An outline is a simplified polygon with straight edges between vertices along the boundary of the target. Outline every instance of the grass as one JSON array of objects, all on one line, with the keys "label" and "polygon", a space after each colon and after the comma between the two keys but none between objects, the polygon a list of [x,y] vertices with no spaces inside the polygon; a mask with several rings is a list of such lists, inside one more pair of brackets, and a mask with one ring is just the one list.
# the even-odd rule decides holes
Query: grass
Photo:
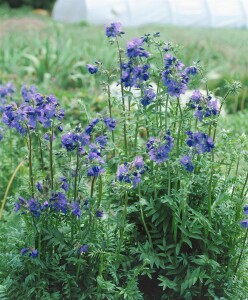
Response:
[{"label": "grass", "polygon": [[[86,73],[85,64],[92,63],[96,60],[102,61],[107,66],[111,65],[114,49],[110,50],[108,46],[108,41],[104,38],[103,27],[88,25],[84,23],[71,25],[54,22],[51,18],[35,14],[28,8],[14,10],[4,6],[0,6],[0,15],[2,19],[2,26],[9,20],[24,19],[35,20],[40,22],[29,29],[22,24],[13,30],[10,26],[2,32],[1,41],[2,46],[0,58],[0,64],[2,71],[1,77],[21,82],[25,80],[31,82],[35,81],[43,87],[50,89],[56,87],[67,89],[81,87],[89,87],[91,92],[96,89],[91,77]],[[224,29],[182,28],[171,26],[153,25],[139,28],[124,28],[127,32],[122,41],[123,48],[127,41],[134,36],[141,36],[148,32],[161,32],[162,39],[184,46],[181,59],[187,64],[192,64],[193,60],[200,60],[202,64],[207,66],[207,72],[210,88],[221,88],[225,79],[234,79],[241,80],[245,88],[246,93],[242,96],[248,101],[248,76],[247,72],[248,66],[247,58],[248,33],[246,29]],[[231,105],[231,111],[241,107],[241,103]]]}]

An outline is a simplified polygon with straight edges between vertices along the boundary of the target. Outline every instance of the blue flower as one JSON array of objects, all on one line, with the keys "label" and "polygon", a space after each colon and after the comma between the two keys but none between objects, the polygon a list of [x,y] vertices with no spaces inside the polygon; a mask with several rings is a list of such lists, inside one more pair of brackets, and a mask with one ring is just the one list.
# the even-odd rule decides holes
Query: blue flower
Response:
[{"label": "blue flower", "polygon": [[186,67],[184,71],[187,73],[185,74],[195,75],[197,72],[198,71],[196,67],[194,66],[188,66],[190,67]]},{"label": "blue flower", "polygon": [[[190,79],[191,78],[187,75],[195,75],[197,71],[197,69],[196,68],[191,66],[184,69],[184,64],[179,60],[175,57],[170,54],[171,53],[166,53],[164,59],[165,65],[165,69],[162,73],[162,80],[167,89],[168,94],[173,97],[174,96],[178,98],[180,97],[180,95],[185,93],[187,88],[187,85]],[[168,49],[165,50],[168,51]]]},{"label": "blue flower", "polygon": [[98,68],[96,66],[89,64],[87,64],[87,68],[89,73],[92,74],[94,74],[98,72]]},{"label": "blue flower", "polygon": [[122,76],[121,80],[125,87],[134,87],[140,88],[143,82],[148,80],[149,79],[149,75],[148,71],[150,67],[149,63],[142,66],[138,65],[133,65],[133,63],[131,60],[127,63],[123,63],[122,66]]},{"label": "blue flower", "polygon": [[206,118],[212,116],[218,115],[219,111],[219,101],[216,99],[212,99],[212,97],[210,96],[205,97],[198,91],[194,91],[193,95],[191,96],[189,104],[191,108],[196,110],[194,115],[195,115],[201,123],[203,120],[203,118]]},{"label": "blue flower", "polygon": [[88,134],[84,132],[79,135],[79,140],[82,146],[85,146],[90,144],[90,135],[88,135]]},{"label": "blue flower", "polygon": [[105,25],[105,33],[107,37],[116,37],[120,34],[123,34],[122,30],[122,26],[121,23],[117,22],[114,22],[109,25]]},{"label": "blue flower", "polygon": [[60,132],[64,131],[63,130],[63,127],[64,126],[60,125],[57,127]]},{"label": "blue flower", "polygon": [[33,85],[28,89],[23,83],[22,87],[21,92],[23,98],[25,102],[29,102],[34,98],[36,93],[37,93],[37,88]]},{"label": "blue flower", "polygon": [[127,43],[127,50],[126,55],[127,53],[128,58],[143,57],[148,57],[149,55],[149,53],[142,48],[144,41],[144,39],[142,38],[133,38],[132,40]]},{"label": "blue flower", "polygon": [[33,259],[38,257],[38,250],[37,249],[33,249],[30,254],[30,255]]},{"label": "blue flower", "polygon": [[125,163],[123,164],[118,166],[117,173],[117,177],[118,181],[125,181],[127,183],[131,183],[131,181],[129,173],[129,164]]},{"label": "blue flower", "polygon": [[116,122],[115,120],[108,117],[105,117],[104,120],[105,125],[107,126],[110,131],[113,131],[114,130],[116,126]]},{"label": "blue flower", "polygon": [[101,148],[105,148],[105,147],[107,143],[107,137],[103,135],[99,135],[101,136],[96,137],[96,141],[100,146]]},{"label": "blue flower", "polygon": [[6,96],[10,96],[15,93],[15,88],[11,82],[8,82],[5,86],[1,85],[0,86],[0,98],[5,98]]},{"label": "blue flower", "polygon": [[28,203],[28,207],[30,211],[33,216],[37,217],[41,216],[40,215],[39,209],[40,211],[40,206],[37,200],[33,198],[29,200],[28,199],[27,205]]},{"label": "blue flower", "polygon": [[248,219],[244,220],[243,219],[240,223],[240,224],[242,227],[243,228],[248,228]]},{"label": "blue flower", "polygon": [[247,204],[244,208],[244,214],[248,214],[248,206]]},{"label": "blue flower", "polygon": [[184,155],[180,160],[180,162],[187,171],[192,172],[194,169],[193,162],[192,164],[191,158],[190,156]]},{"label": "blue flower", "polygon": [[92,166],[94,167],[90,167],[87,172],[87,175],[91,177],[96,177],[105,172],[105,169],[101,166]]},{"label": "blue flower", "polygon": [[67,179],[64,177],[60,177],[59,180],[60,183],[62,183],[61,186],[62,189],[66,191],[70,190],[69,189],[69,185],[70,186]]},{"label": "blue flower", "polygon": [[69,132],[67,133],[61,137],[62,145],[62,147],[66,148],[67,152],[68,150],[69,152],[73,150],[77,147],[78,143],[78,135],[72,132]]},{"label": "blue flower", "polygon": [[53,206],[56,212],[58,212],[60,211],[65,214],[67,213],[68,203],[67,199],[65,195],[66,194],[60,193],[56,193],[58,194],[54,194],[52,198],[49,200],[54,201]]},{"label": "blue flower", "polygon": [[148,143],[147,144],[147,148],[149,152],[150,158],[151,160],[156,162],[157,164],[160,163],[167,161],[169,157],[170,152],[171,152],[174,145],[173,142],[174,139],[171,137],[170,132],[171,131],[167,131],[166,136],[165,134],[164,139],[165,140],[161,141],[158,139],[153,139],[155,138],[151,137]]},{"label": "blue flower", "polygon": [[43,187],[41,183],[39,182],[37,182],[36,187],[38,190],[38,191],[42,193],[43,191]]},{"label": "blue flower", "polygon": [[88,136],[92,131],[93,129],[97,124],[99,122],[99,118],[96,118],[86,127],[85,132]]},{"label": "blue flower", "polygon": [[80,246],[78,252],[81,256],[82,253],[84,253],[88,252],[89,247],[88,244],[83,244],[85,245]]},{"label": "blue flower", "polygon": [[20,253],[21,251],[21,255],[25,255],[26,253],[30,251],[30,248],[25,248],[21,249]]},{"label": "blue flower", "polygon": [[167,88],[167,91],[169,95],[173,97],[174,96],[178,98],[179,98],[181,94],[185,94],[187,87],[183,82],[177,81],[173,79],[166,76],[165,77],[165,72],[163,72],[163,76],[162,79],[164,84]]},{"label": "blue flower", "polygon": [[15,202],[14,205],[14,211],[17,212],[21,209],[21,206],[19,202]]},{"label": "blue flower", "polygon": [[146,169],[146,167],[142,157],[140,156],[139,156],[135,158],[135,160],[130,163],[125,162],[125,163],[118,166],[117,173],[117,180],[121,182],[130,183],[132,183],[134,188],[136,188],[139,182],[140,184],[141,180],[141,175],[145,173]]},{"label": "blue flower", "polygon": [[190,131],[185,132],[188,136],[186,143],[189,147],[193,148],[198,154],[202,154],[206,152],[211,152],[214,147],[214,143],[211,137],[210,138],[207,134],[200,132],[196,132],[194,133]]},{"label": "blue flower", "polygon": [[79,204],[79,202],[75,201],[75,202],[71,204],[72,212],[72,214],[78,217],[82,216],[81,215],[81,210]]},{"label": "blue flower", "polygon": [[100,210],[96,212],[96,217],[98,218],[102,218],[103,216],[103,211]]},{"label": "blue flower", "polygon": [[151,104],[156,96],[156,95],[153,90],[152,88],[148,88],[150,89],[146,89],[144,92],[144,95],[142,99],[141,98],[141,103],[143,106],[147,106],[147,105]]}]

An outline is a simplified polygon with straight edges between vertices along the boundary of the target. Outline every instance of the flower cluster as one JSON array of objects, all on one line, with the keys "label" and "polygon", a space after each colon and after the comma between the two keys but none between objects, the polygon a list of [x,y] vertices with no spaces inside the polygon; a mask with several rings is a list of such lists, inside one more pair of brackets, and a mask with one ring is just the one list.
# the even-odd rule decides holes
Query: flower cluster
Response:
[{"label": "flower cluster", "polygon": [[89,250],[89,245],[87,244],[83,244],[85,245],[81,245],[78,250],[79,255],[84,254],[82,253],[87,253]]},{"label": "flower cluster", "polygon": [[167,161],[169,157],[170,152],[171,152],[174,145],[173,142],[174,140],[172,136],[171,135],[170,131],[167,131],[166,135],[164,136],[162,140],[152,137],[151,136],[148,142],[147,141],[146,147],[147,149],[151,160],[156,162],[158,164]]},{"label": "flower cluster", "polygon": [[183,166],[188,172],[192,172],[194,169],[194,165],[193,165],[191,156],[184,155],[180,160],[180,162]]},{"label": "flower cluster", "polygon": [[36,92],[36,88],[33,86],[28,90],[24,85],[22,88],[22,95],[25,102],[18,107],[16,103],[9,105],[4,106],[3,111],[2,118],[2,122],[10,128],[14,128],[21,134],[25,134],[28,129],[34,130],[39,122],[43,128],[51,127],[52,119],[62,120],[64,117],[64,110],[60,109],[58,101],[53,95],[46,97]]},{"label": "flower cluster", "polygon": [[96,66],[89,64],[87,64],[87,68],[89,73],[92,74],[94,74],[98,72],[98,68]]},{"label": "flower cluster", "polygon": [[138,88],[143,85],[141,84],[149,79],[149,75],[148,71],[150,67],[150,65],[148,64],[140,65],[136,65],[133,60],[131,60],[126,63],[123,63],[122,66],[122,76],[121,80],[125,87],[134,87]]},{"label": "flower cluster", "polygon": [[136,188],[139,182],[140,184],[141,180],[141,176],[146,170],[145,164],[142,157],[140,156],[139,156],[135,158],[135,160],[130,163],[125,162],[125,163],[118,166],[117,175],[117,180],[121,182],[132,183],[134,188]]},{"label": "flower cluster", "polygon": [[5,86],[0,84],[0,112],[3,111],[4,107],[2,106],[6,104],[6,100],[7,98],[12,96],[15,92],[15,89],[12,83],[10,82],[8,82]]},{"label": "flower cluster", "polygon": [[194,166],[192,162],[192,157],[194,153],[201,154],[208,152],[211,152],[214,147],[214,144],[213,139],[206,134],[202,132],[196,132],[194,133],[190,131],[185,132],[188,136],[188,137],[186,141],[187,146],[188,146],[192,149],[191,154],[190,156],[184,155],[180,160],[180,162],[185,169],[186,170],[190,172],[194,171]]},{"label": "flower cluster", "polygon": [[203,120],[203,118],[208,118],[206,117],[214,116],[218,115],[219,109],[219,103],[217,99],[212,99],[212,97],[210,95],[206,97],[204,97],[200,91],[196,90],[191,97],[190,100],[189,104],[191,108],[195,109],[195,115],[201,123]]},{"label": "flower cluster", "polygon": [[214,144],[213,139],[206,134],[202,132],[196,132],[194,133],[190,131],[188,131],[185,133],[189,136],[188,137],[186,141],[187,146],[188,146],[195,150],[197,154],[202,154],[206,152],[211,152],[214,147]]},{"label": "flower cluster", "polygon": [[[246,220],[242,220],[240,223],[240,224],[242,227],[243,228],[247,228],[248,230],[248,219],[244,219]],[[247,204],[244,208],[244,214],[248,215],[248,206]]]},{"label": "flower cluster", "polygon": [[30,247],[25,248],[21,249],[21,255],[25,255],[25,254],[29,253],[29,256],[33,258],[33,259],[38,257],[38,250]]},{"label": "flower cluster", "polygon": [[[96,177],[105,172],[105,170],[102,165],[106,163],[103,161],[100,150],[105,148],[107,142],[107,138],[104,134],[96,137],[96,144],[90,142],[91,138],[90,134],[91,134],[95,126],[99,123],[100,119],[96,117],[86,128],[83,132],[76,130],[76,132],[69,132],[63,135],[61,139],[62,143],[62,147],[66,149],[69,153],[70,152],[77,148],[80,155],[86,155],[87,165],[87,175],[92,177]],[[113,131],[115,129],[116,123],[114,119],[107,117],[103,118],[103,123],[105,124],[109,131]]]},{"label": "flower cluster", "polygon": [[143,57],[147,58],[150,54],[146,51],[144,49],[142,46],[143,46],[144,40],[143,38],[133,38],[132,40],[127,43],[127,49],[126,53],[128,58],[130,59],[138,57]]},{"label": "flower cluster", "polygon": [[49,210],[50,212],[52,211],[56,213],[62,212],[60,213],[67,214],[69,210],[70,212],[71,210],[71,214],[77,217],[80,217],[82,213],[79,202],[75,201],[74,202],[70,204],[64,193],[59,192],[57,193],[53,193],[50,199],[43,202],[44,203],[39,203],[38,199],[32,198],[26,201],[23,197],[19,196],[17,202],[15,202],[15,212],[21,211],[23,213],[29,213],[34,217],[40,217],[42,213]]},{"label": "flower cluster", "polygon": [[124,34],[124,32],[122,32],[122,27],[121,23],[117,22],[114,22],[109,25],[105,25],[105,33],[107,37],[116,37],[121,34]]},{"label": "flower cluster", "polygon": [[156,97],[156,95],[152,88],[151,88],[144,90],[144,94],[141,100],[141,103],[143,106],[147,106],[153,102],[155,97]]},{"label": "flower cluster", "polygon": [[0,142],[4,137],[4,130],[1,126],[0,129]]},{"label": "flower cluster", "polygon": [[167,91],[170,96],[175,96],[179,98],[181,94],[185,94],[187,87],[187,85],[190,79],[189,75],[195,75],[197,72],[197,68],[193,66],[188,67],[184,68],[184,64],[178,59],[170,54],[171,53],[166,53],[164,58],[165,68],[165,69],[162,74],[162,80],[164,84],[167,88]]}]

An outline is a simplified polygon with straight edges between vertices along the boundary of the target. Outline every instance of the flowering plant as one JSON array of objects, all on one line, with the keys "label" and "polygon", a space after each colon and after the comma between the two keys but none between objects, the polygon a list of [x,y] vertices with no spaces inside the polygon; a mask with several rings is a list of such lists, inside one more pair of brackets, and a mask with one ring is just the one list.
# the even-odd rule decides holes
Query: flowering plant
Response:
[{"label": "flowering plant", "polygon": [[[241,160],[248,157],[241,149],[245,149],[246,137],[240,136],[239,147],[234,147],[230,134],[219,129],[218,121],[227,95],[237,93],[240,87],[236,81],[229,85],[227,94],[222,98],[217,98],[209,91],[203,68],[197,63],[186,67],[178,57],[178,46],[161,41],[159,33],[132,39],[123,51],[118,42],[124,33],[119,22],[104,26],[111,45],[117,48],[118,65],[107,71],[99,61],[94,65],[88,64],[87,69],[92,76],[103,76],[106,88],[106,109],[87,124],[78,123],[73,129],[69,124],[62,125],[65,113],[54,96],[44,96],[37,92],[36,88],[23,86],[22,91],[23,103],[19,106],[12,102],[7,103],[7,94],[10,98],[15,89],[9,84],[1,88],[2,112],[2,122],[6,127],[16,130],[27,142],[29,186],[16,200],[15,209],[23,220],[23,226],[28,234],[21,242],[20,259],[24,266],[21,271],[15,269],[11,274],[19,286],[19,296],[24,294],[33,299],[48,297],[71,299],[141,299],[153,296],[158,299],[201,299],[231,295],[245,247],[247,233],[242,244],[243,233],[239,223],[247,191],[248,173],[239,170]],[[111,93],[111,87],[114,83],[120,93],[114,97]],[[206,91],[200,91],[199,84],[205,83]],[[20,273],[27,279],[24,284],[18,277]],[[147,291],[145,286],[152,283],[152,291]],[[247,229],[247,219],[240,224]]]}]

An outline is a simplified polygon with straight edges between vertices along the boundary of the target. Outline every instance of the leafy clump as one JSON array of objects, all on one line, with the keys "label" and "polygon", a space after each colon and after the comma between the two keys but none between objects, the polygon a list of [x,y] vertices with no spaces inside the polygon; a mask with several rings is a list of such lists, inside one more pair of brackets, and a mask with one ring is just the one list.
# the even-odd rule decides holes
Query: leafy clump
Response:
[{"label": "leafy clump", "polygon": [[[229,132],[221,131],[218,122],[226,97],[241,88],[236,82],[229,84],[227,93],[223,98],[217,97],[206,87],[206,91],[200,91],[201,83],[205,83],[204,71],[198,63],[186,67],[180,59],[177,45],[161,41],[159,33],[131,39],[125,50],[120,48],[119,40],[124,33],[120,23],[112,23],[104,28],[111,46],[117,46],[117,63],[109,70],[105,69],[102,63],[88,64],[87,68],[91,76],[101,76],[104,80],[106,108],[93,119],[87,111],[88,124],[79,123],[74,126],[63,121],[66,112],[60,107],[60,101],[53,95],[47,96],[40,94],[35,87],[22,87],[22,101],[16,101],[15,89],[10,83],[1,87],[2,140],[8,129],[18,132],[20,140],[25,140],[27,147],[25,183],[14,197],[15,216],[11,215],[5,228],[6,244],[1,243],[1,248],[6,250],[1,255],[5,263],[6,272],[0,273],[3,281],[0,292],[5,298],[16,299],[204,299],[214,298],[233,299],[239,294],[242,299],[247,293],[247,279],[243,275],[245,271],[247,220],[241,221],[247,193],[248,170],[241,167],[247,159],[247,140],[244,135],[234,139]],[[12,218],[18,218],[20,231],[6,232]],[[110,89],[115,84],[118,93],[113,97]],[[150,286],[151,294],[145,286]],[[244,237],[242,227],[246,230]]]}]

